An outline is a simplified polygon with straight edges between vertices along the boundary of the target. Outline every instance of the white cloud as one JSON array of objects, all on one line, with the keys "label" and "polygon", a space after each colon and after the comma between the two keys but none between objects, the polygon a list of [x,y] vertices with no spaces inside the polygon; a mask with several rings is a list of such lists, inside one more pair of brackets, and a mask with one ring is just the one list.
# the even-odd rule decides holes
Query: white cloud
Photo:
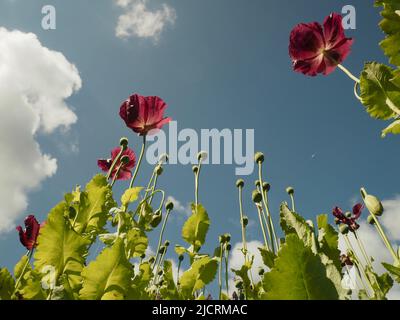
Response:
[{"label": "white cloud", "polygon": [[[262,243],[258,241],[251,241],[247,243],[247,248],[249,255],[254,255],[254,262],[251,270],[251,274],[252,278],[256,283],[260,281],[260,277],[258,273],[258,268],[263,267],[267,271],[268,271],[264,265],[262,259],[261,255],[258,248],[263,247]],[[241,250],[243,246],[241,241],[240,243],[236,243],[231,252],[229,260],[229,269],[240,269],[244,262],[244,256]],[[229,297],[235,289],[234,284],[234,279],[235,275],[230,271],[229,278]]]},{"label": "white cloud", "polygon": [[158,41],[162,32],[166,26],[175,24],[176,18],[176,10],[166,4],[161,4],[161,8],[157,10],[152,10],[148,8],[148,0],[115,0],[117,5],[124,9],[124,13],[119,17],[115,32],[117,37],[122,38],[136,37],[143,38],[148,38],[152,39],[156,42]]},{"label": "white cloud", "polygon": [[0,233],[8,231],[13,227],[16,220],[26,210],[28,202],[27,197],[28,192],[40,186],[43,180],[55,174],[57,167],[57,161],[49,155],[42,152],[36,138],[38,134],[50,134],[59,129],[66,130],[77,121],[77,117],[64,101],[82,86],[78,71],[61,53],[49,50],[42,45],[34,34],[0,28],[0,162],[1,166],[0,175]]},{"label": "white cloud", "polygon": [[[373,263],[374,268],[379,274],[386,272],[381,263],[382,262],[392,263],[393,259],[376,230],[374,226],[369,225],[364,219],[360,224],[359,235],[363,242],[369,256],[373,257],[375,261]],[[394,244],[396,250],[400,236],[400,197],[398,196],[394,199],[382,201],[385,211],[381,219],[380,220],[384,228],[387,232],[390,241]],[[388,298],[396,300],[400,300],[400,287],[396,282],[393,288],[389,294]],[[357,243],[354,237],[350,236],[351,241],[356,252],[360,259],[363,259],[362,253],[358,248]],[[339,248],[342,252],[346,252],[346,245],[342,236],[340,236],[339,244]],[[364,211],[366,215],[368,211]]]}]

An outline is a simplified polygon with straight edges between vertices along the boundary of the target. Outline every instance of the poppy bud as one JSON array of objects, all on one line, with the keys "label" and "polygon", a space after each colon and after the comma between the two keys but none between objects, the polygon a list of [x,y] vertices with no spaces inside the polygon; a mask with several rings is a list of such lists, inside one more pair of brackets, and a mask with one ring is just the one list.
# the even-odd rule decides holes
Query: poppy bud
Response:
[{"label": "poppy bud", "polygon": [[169,247],[170,243],[168,240],[164,242],[164,246],[167,247]]},{"label": "poppy bud", "polygon": [[164,253],[166,249],[166,247],[165,246],[161,246],[159,250],[159,254],[162,254],[160,255],[164,254]]},{"label": "poppy bud", "polygon": [[125,155],[123,156],[122,156],[120,160],[122,164],[126,165],[127,164],[128,164],[130,160],[129,156]]},{"label": "poppy bud", "polygon": [[198,161],[203,161],[207,160],[208,156],[208,153],[205,151],[200,151],[197,156]]},{"label": "poppy bud", "polygon": [[[158,283],[159,286],[162,286],[164,284],[164,280],[162,278]],[[161,271],[162,273],[162,270]],[[161,275],[162,275],[162,274],[161,273]]]},{"label": "poppy bud", "polygon": [[145,253],[144,255],[143,253],[140,257],[142,260],[146,257]]},{"label": "poppy bud", "polygon": [[271,187],[269,183],[265,182],[263,184],[263,191],[269,192]]},{"label": "poppy bud", "polygon": [[352,213],[350,212],[346,212],[345,215],[346,218],[350,219],[352,217]]},{"label": "poppy bud", "polygon": [[168,201],[166,204],[166,208],[168,211],[172,211],[174,207],[174,205],[172,201]]},{"label": "poppy bud", "polygon": [[222,244],[226,242],[225,235],[221,235],[220,237],[219,235],[219,243]]},{"label": "poppy bud", "polygon": [[264,154],[261,152],[257,152],[255,155],[255,162],[258,163],[263,163],[265,159]]},{"label": "poppy bud", "polygon": [[159,163],[168,162],[169,160],[169,155],[166,153],[162,153],[164,154],[161,154],[158,161]]},{"label": "poppy bud", "polygon": [[361,190],[361,193],[363,197],[364,202],[367,208],[370,212],[372,214],[376,216],[381,216],[383,213],[384,209],[380,200],[376,197],[372,195],[367,194],[366,190],[363,187]]},{"label": "poppy bud", "polygon": [[158,275],[161,276],[162,276],[163,272],[163,270],[159,270]]},{"label": "poppy bud", "polygon": [[247,226],[249,222],[249,218],[246,216],[244,216],[242,222],[243,220],[243,224],[245,228]]},{"label": "poppy bud", "polygon": [[163,167],[161,165],[157,165],[157,167],[156,167],[154,172],[159,176],[162,175],[163,171]]},{"label": "poppy bud", "polygon": [[154,215],[153,214],[152,218],[150,222],[151,227],[156,228],[161,223],[162,219],[162,215],[161,211],[157,210],[159,211],[156,211]]},{"label": "poppy bud", "polygon": [[339,229],[340,233],[344,235],[348,234],[349,230],[349,226],[345,224],[343,224],[339,226]]},{"label": "poppy bud", "polygon": [[288,194],[289,195],[293,195],[294,193],[294,188],[292,187],[288,187],[286,190],[286,191]]},{"label": "poppy bud", "polygon": [[243,188],[244,186],[244,180],[242,179],[238,179],[236,182],[236,186],[239,188]]},{"label": "poppy bud", "polygon": [[225,235],[224,233],[225,240],[226,242],[230,242],[231,238],[231,235],[227,233]]},{"label": "poppy bud", "polygon": [[373,216],[371,215],[369,215],[367,219],[368,223],[372,225],[374,225],[375,224],[375,220]]},{"label": "poppy bud", "polygon": [[184,255],[179,255],[179,258],[178,258],[181,263],[184,259]]},{"label": "poppy bud", "polygon": [[255,190],[254,190],[252,194],[252,198],[253,202],[258,203],[260,203],[262,200],[262,195],[259,191]]},{"label": "poppy bud", "polygon": [[120,146],[124,147],[123,146],[127,147],[129,142],[128,138],[124,137],[123,136],[120,140]]},{"label": "poppy bud", "polygon": [[254,184],[256,188],[259,188],[261,185],[260,180],[256,180]]},{"label": "poppy bud", "polygon": [[199,170],[199,167],[195,165],[195,166],[192,167],[192,169],[193,173],[197,174]]},{"label": "poppy bud", "polygon": [[147,261],[151,264],[153,264],[155,261],[155,257],[152,257]]},{"label": "poppy bud", "polygon": [[226,246],[226,249],[228,252],[231,251],[232,247],[230,243],[229,242]]},{"label": "poppy bud", "polygon": [[259,267],[258,271],[258,275],[261,276],[265,273],[265,270],[261,267]]}]

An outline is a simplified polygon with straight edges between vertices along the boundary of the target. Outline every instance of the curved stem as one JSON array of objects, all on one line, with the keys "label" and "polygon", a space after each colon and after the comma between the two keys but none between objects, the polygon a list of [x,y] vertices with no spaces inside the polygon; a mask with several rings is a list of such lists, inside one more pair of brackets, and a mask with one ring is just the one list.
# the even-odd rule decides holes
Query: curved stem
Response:
[{"label": "curved stem", "polygon": [[111,187],[113,187],[118,178],[120,172],[123,166],[123,164],[121,163],[118,168],[113,178],[111,185]]},{"label": "curved stem", "polygon": [[140,167],[144,154],[146,146],[146,137],[144,134],[143,139],[143,141],[141,150],[137,165],[136,166],[135,171],[131,180],[130,184],[130,188],[132,188],[138,173],[138,171]]},{"label": "curved stem", "polygon": [[296,212],[295,205],[295,201],[293,193],[291,193],[290,196],[292,204],[292,212]]},{"label": "curved stem", "polygon": [[362,99],[360,95],[359,96],[358,91],[359,83],[357,82],[355,82],[354,90],[354,94],[356,98],[360,101],[362,101]]},{"label": "curved stem", "polygon": [[199,178],[201,170],[202,160],[202,159],[199,160],[198,169],[197,173],[195,173],[195,200],[196,208],[199,203]]},{"label": "curved stem", "polygon": [[346,68],[342,65],[340,64],[336,65],[351,79],[357,83],[361,83],[360,82],[359,78],[358,78],[354,75]]},{"label": "curved stem", "polygon": [[27,254],[28,258],[24,266],[20,275],[17,280],[16,285],[15,283],[13,294],[11,295],[14,295],[22,279],[29,264],[33,254],[34,249],[30,250],[29,250]]},{"label": "curved stem", "polygon": [[106,177],[107,180],[109,180],[111,176],[113,169],[114,171],[115,166],[121,157],[124,151],[124,147],[123,149],[122,145],[120,151],[117,156],[114,160],[110,168]]}]

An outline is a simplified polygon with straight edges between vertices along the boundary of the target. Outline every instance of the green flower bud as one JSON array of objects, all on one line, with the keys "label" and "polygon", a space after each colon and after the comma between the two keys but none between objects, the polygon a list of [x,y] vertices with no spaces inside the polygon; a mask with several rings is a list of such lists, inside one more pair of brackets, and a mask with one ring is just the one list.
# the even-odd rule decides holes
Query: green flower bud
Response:
[{"label": "green flower bud", "polygon": [[122,164],[126,165],[127,164],[128,164],[130,160],[129,156],[123,155],[125,156],[122,156],[120,160]]},{"label": "green flower bud", "polygon": [[162,254],[160,255],[164,254],[165,250],[166,252],[166,247],[165,246],[161,246],[159,250],[159,254]]},{"label": "green flower bud", "polygon": [[259,188],[261,185],[260,180],[256,180],[254,184],[256,188]]},{"label": "green flower bud", "polygon": [[206,151],[200,151],[197,156],[198,161],[203,161],[207,160],[208,154]]},{"label": "green flower bud", "polygon": [[343,224],[339,226],[339,229],[340,233],[344,235],[348,234],[349,230],[349,226],[345,224]]},{"label": "green flower bud", "polygon": [[140,257],[142,260],[145,259],[146,255],[144,254],[143,253]]},{"label": "green flower bud", "polygon": [[231,238],[231,235],[229,233],[225,233],[227,234],[224,234],[225,240],[226,242],[230,242]]},{"label": "green flower bud", "polygon": [[350,212],[346,212],[345,215],[346,218],[350,219],[352,217],[352,213]]},{"label": "green flower bud", "polygon": [[253,202],[258,203],[260,203],[262,200],[262,195],[259,191],[255,190],[254,190],[252,194],[252,198]]},{"label": "green flower bud", "polygon": [[169,247],[170,245],[170,243],[167,239],[164,243],[165,248],[166,247]]},{"label": "green flower bud", "polygon": [[263,184],[263,191],[269,192],[271,187],[269,183],[265,182]]},{"label": "green flower bud", "polygon": [[294,193],[294,188],[292,187],[288,187],[286,190],[286,191],[289,195],[293,195]]},{"label": "green flower bud", "polygon": [[361,192],[362,196],[365,204],[370,213],[376,216],[382,216],[384,209],[382,204],[380,200],[375,196],[367,194],[366,190],[363,188],[362,187]]},{"label": "green flower bud", "polygon": [[263,163],[265,159],[264,154],[261,152],[257,152],[255,155],[255,162],[258,163]]},{"label": "green flower bud", "polygon": [[179,259],[178,257],[179,261],[181,261],[181,263],[184,259],[184,255],[179,255]]},{"label": "green flower bud", "polygon": [[230,243],[229,242],[226,246],[226,249],[229,253],[231,251],[232,247]]},{"label": "green flower bud", "polygon": [[155,262],[155,257],[153,257],[155,256],[151,257],[148,261],[151,265],[152,264]]},{"label": "green flower bud", "polygon": [[172,211],[174,207],[174,205],[172,201],[168,201],[166,204],[166,208],[168,211]]},{"label": "green flower bud", "polygon": [[151,221],[150,222],[151,227],[156,228],[157,228],[160,223],[161,223],[162,219],[162,215],[161,211],[157,210],[152,217]]},{"label": "green flower bud", "polygon": [[225,235],[221,235],[220,237],[219,235],[219,243],[222,244],[226,242]]},{"label": "green flower bud", "polygon": [[192,169],[193,173],[197,174],[199,170],[199,167],[195,165],[195,166],[192,167]]},{"label": "green flower bud", "polygon": [[243,188],[245,183],[244,184],[244,180],[242,179],[238,179],[236,182],[236,186],[239,188]]},{"label": "green flower bud", "polygon": [[124,146],[127,147],[129,142],[128,138],[124,137],[123,136],[120,140],[120,146]]},{"label": "green flower bud", "polygon": [[161,176],[163,172],[163,168],[162,165],[157,165],[155,168],[154,173],[155,171],[156,175]]},{"label": "green flower bud", "polygon": [[369,215],[367,219],[368,223],[372,225],[374,225],[375,224],[375,220],[373,216],[371,215]]},{"label": "green flower bud", "polygon": [[258,275],[261,276],[265,273],[265,270],[261,267],[259,267],[258,270]]},{"label": "green flower bud", "polygon": [[247,216],[243,216],[243,224],[245,228],[247,226],[249,222],[249,218]]}]

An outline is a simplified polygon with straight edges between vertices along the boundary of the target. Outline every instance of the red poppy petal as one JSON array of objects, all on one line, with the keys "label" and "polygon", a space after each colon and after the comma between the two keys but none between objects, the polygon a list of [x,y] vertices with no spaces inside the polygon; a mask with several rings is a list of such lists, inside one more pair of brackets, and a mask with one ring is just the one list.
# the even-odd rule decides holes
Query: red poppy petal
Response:
[{"label": "red poppy petal", "polygon": [[336,13],[332,13],[332,14],[325,18],[323,25],[324,27],[324,36],[326,44],[326,49],[329,50],[330,48],[334,47],[345,38],[344,27],[343,29],[342,21],[342,17],[340,14]]},{"label": "red poppy petal", "polygon": [[354,220],[355,219],[359,219],[362,213],[363,207],[364,206],[360,203],[359,203],[357,204],[353,207]]},{"label": "red poppy petal", "polygon": [[304,60],[300,60],[294,63],[293,67],[294,71],[302,73],[306,75],[312,76],[316,76],[318,73],[322,73],[325,67],[324,58],[323,60],[323,55],[321,55],[313,59]]},{"label": "red poppy petal", "polygon": [[293,61],[311,59],[317,56],[322,53],[325,48],[325,44],[322,27],[319,23],[315,22],[307,24],[300,24],[294,27],[291,33],[290,37],[289,54]]},{"label": "red poppy petal", "polygon": [[111,165],[111,160],[99,159],[97,162],[98,166],[103,172],[107,172],[110,169]]}]

